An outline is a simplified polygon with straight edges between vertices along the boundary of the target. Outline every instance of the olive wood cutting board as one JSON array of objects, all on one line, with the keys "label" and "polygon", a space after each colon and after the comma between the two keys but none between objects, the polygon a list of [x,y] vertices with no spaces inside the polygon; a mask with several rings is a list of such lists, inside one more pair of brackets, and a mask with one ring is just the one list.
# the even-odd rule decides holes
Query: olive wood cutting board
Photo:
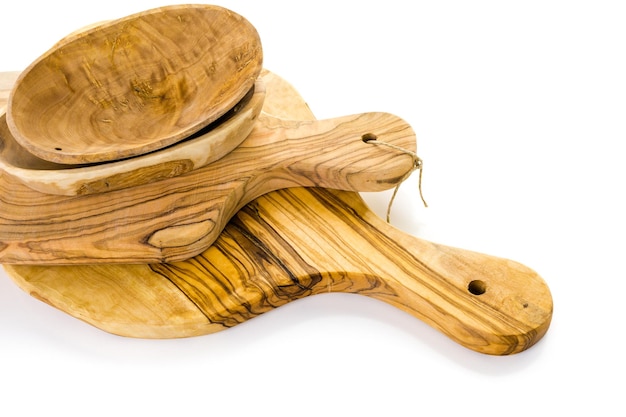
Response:
[{"label": "olive wood cutting board", "polygon": [[51,195],[35,191],[5,172],[0,173],[0,263],[35,264],[147,263],[170,262],[188,259],[206,250],[215,240],[228,221],[241,207],[261,195],[278,189],[299,186],[315,186],[352,191],[379,191],[393,188],[415,169],[414,157],[398,150],[367,143],[366,138],[377,137],[380,141],[414,152],[416,144],[415,132],[407,122],[390,113],[370,112],[322,120],[288,120],[265,113],[258,117],[251,132],[238,147],[217,161],[181,175],[142,185],[111,191],[78,196]]},{"label": "olive wood cutting board", "polygon": [[[547,332],[552,316],[552,298],[546,283],[536,272],[514,261],[432,243],[404,233],[382,220],[368,208],[358,193],[318,188],[289,188],[268,193],[247,204],[232,218],[213,245],[202,253],[186,261],[160,264],[44,266],[40,265],[4,265],[5,269],[19,287],[34,297],[107,332],[128,337],[171,338],[205,335],[229,328],[297,299],[317,294],[336,292],[360,294],[386,302],[424,321],[463,346],[481,353],[499,355],[518,353],[535,344]],[[304,120],[314,118],[305,102],[289,84],[274,74],[265,72],[267,95],[263,111],[278,116]]]}]

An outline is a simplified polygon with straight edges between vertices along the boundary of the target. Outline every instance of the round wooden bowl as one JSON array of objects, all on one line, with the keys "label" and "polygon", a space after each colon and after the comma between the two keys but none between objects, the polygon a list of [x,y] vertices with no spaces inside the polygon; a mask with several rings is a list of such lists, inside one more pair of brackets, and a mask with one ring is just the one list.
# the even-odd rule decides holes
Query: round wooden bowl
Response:
[{"label": "round wooden bowl", "polygon": [[190,136],[216,120],[234,106],[250,91],[262,68],[262,48],[258,32],[245,18],[225,8],[211,5],[175,5],[153,9],[101,24],[68,36],[32,63],[20,76],[9,98],[7,109],[7,125],[16,141],[29,152],[44,160],[65,164],[78,164],[108,162],[147,153],[165,147]]}]

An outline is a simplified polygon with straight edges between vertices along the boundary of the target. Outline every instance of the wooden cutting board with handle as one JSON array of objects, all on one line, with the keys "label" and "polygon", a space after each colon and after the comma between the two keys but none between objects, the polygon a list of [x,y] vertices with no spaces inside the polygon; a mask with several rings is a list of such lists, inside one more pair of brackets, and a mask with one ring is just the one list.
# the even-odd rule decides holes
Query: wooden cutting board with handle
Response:
[{"label": "wooden cutting board with handle", "polygon": [[[172,338],[204,335],[227,329],[297,299],[317,294],[336,292],[361,294],[389,303],[424,321],[465,347],[485,354],[504,355],[520,352],[534,345],[547,332],[552,316],[552,298],[547,284],[535,271],[514,261],[432,243],[407,234],[386,223],[368,208],[358,193],[317,188],[289,188],[268,193],[247,204],[232,218],[213,245],[202,253],[186,261],[160,264],[47,266],[5,265],[5,269],[17,285],[34,297],[105,331],[124,336],[148,338]],[[278,116],[304,120],[314,118],[305,102],[287,82],[270,72],[264,72],[267,89],[264,112]]]},{"label": "wooden cutting board with handle", "polygon": [[[53,195],[37,192],[5,172],[0,173],[0,263],[37,264],[147,263],[178,261],[188,259],[204,251],[212,244],[228,221],[241,207],[262,194],[279,189],[298,186],[315,186],[352,191],[379,191],[393,188],[415,169],[414,158],[404,152],[368,143],[364,138],[376,135],[381,141],[415,152],[416,141],[415,133],[407,122],[390,113],[372,112],[321,120],[288,120],[265,113],[258,117],[251,132],[238,147],[217,161],[181,175],[138,186],[78,196]],[[109,187],[99,181],[88,186]]]}]

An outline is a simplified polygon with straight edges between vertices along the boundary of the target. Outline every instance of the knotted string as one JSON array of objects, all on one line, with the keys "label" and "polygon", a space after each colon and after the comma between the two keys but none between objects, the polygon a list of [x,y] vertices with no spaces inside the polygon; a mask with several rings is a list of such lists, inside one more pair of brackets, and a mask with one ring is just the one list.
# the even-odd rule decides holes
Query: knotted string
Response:
[{"label": "knotted string", "polygon": [[400,186],[403,182],[411,176],[414,171],[419,170],[418,187],[420,197],[425,207],[429,207],[428,206],[423,196],[422,189],[423,160],[414,152],[396,145],[378,140],[376,136],[372,134],[367,134],[363,136],[363,141],[366,143],[388,147],[411,156],[413,160],[413,166],[402,178],[395,188],[387,208],[386,220],[389,224],[390,220],[390,215],[392,206]]}]

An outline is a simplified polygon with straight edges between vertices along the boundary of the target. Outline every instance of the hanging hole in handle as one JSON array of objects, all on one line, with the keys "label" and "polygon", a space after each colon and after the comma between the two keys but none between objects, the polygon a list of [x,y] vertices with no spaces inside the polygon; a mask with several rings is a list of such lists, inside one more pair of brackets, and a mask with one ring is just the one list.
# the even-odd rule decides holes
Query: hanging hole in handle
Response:
[{"label": "hanging hole in handle", "polygon": [[470,282],[468,286],[468,290],[471,294],[478,295],[484,294],[486,292],[487,286],[485,282],[480,280],[474,280]]},{"label": "hanging hole in handle", "polygon": [[362,135],[362,141],[366,143],[373,140],[377,140],[377,135],[376,135],[372,133],[366,133]]}]

